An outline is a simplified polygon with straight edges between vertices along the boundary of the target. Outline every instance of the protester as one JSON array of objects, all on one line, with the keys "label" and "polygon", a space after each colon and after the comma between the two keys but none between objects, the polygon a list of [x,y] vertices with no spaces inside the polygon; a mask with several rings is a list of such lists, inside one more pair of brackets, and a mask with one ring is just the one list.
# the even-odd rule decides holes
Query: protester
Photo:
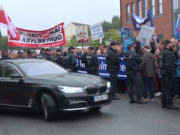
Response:
[{"label": "protester", "polygon": [[161,51],[163,49],[163,45],[160,41],[157,45],[157,49],[159,49]]},{"label": "protester", "polygon": [[[134,49],[132,45],[128,45],[127,48],[128,51],[124,54],[124,58],[126,69],[127,78],[128,86],[129,102],[130,103],[145,104],[148,102],[142,101],[141,96],[142,98],[142,83],[139,71],[140,71],[140,68],[139,67],[142,61],[143,60],[141,60],[139,55],[133,52],[133,48]],[[133,88],[134,84],[136,87],[136,91],[137,101],[135,101],[133,95],[134,95]]]},{"label": "protester", "polygon": [[15,59],[16,57],[13,51],[10,52],[10,57],[11,59]]},{"label": "protester", "polygon": [[51,56],[52,58],[56,56],[56,51],[54,50],[51,51]]},{"label": "protester", "polygon": [[21,58],[27,58],[27,54],[25,52],[23,53]]},{"label": "protester", "polygon": [[158,67],[158,56],[160,52],[160,50],[158,49],[156,49],[154,57],[155,61],[155,76],[154,81],[155,89],[157,93],[156,92],[156,96],[160,96],[161,94],[162,89],[161,84],[161,80],[160,69]]},{"label": "protester", "polygon": [[112,99],[117,100],[121,99],[116,95],[117,83],[118,72],[120,69],[120,64],[121,60],[117,51],[117,46],[115,42],[111,42],[110,47],[109,46],[106,56],[107,71],[108,71],[110,75],[111,89],[113,95]]},{"label": "protester", "polygon": [[117,49],[118,54],[119,52],[119,56],[123,56],[123,53],[122,46],[118,46]]},{"label": "protester", "polygon": [[100,49],[100,54],[103,55],[104,55],[104,45],[102,45],[98,48]]},{"label": "protester", "polygon": [[174,38],[173,37],[170,41],[171,43],[172,49],[174,53],[174,55],[176,59],[177,62],[178,58],[178,53],[179,51],[178,40]]},{"label": "protester", "polygon": [[141,58],[143,56],[143,52],[141,46],[141,42],[137,41],[135,42],[136,44],[135,51]]},{"label": "protester", "polygon": [[11,59],[9,56],[7,49],[6,51],[2,51],[2,58],[1,56],[0,60],[4,60]]},{"label": "protester", "polygon": [[151,46],[147,45],[143,47],[143,51],[144,55],[142,57],[142,63],[140,64],[141,74],[143,85],[143,95],[144,101],[148,102],[147,101],[148,97],[148,89],[149,87],[150,96],[150,100],[154,101],[154,85],[153,81],[155,70],[155,63],[154,56],[151,52],[150,54],[150,47]]},{"label": "protester", "polygon": [[178,55],[177,68],[176,72],[177,80],[177,90],[175,94],[176,94],[176,97],[175,95],[176,99],[180,99],[180,51],[179,49]]},{"label": "protester", "polygon": [[0,49],[0,58],[2,58],[2,51]]},{"label": "protester", "polygon": [[27,58],[32,58],[32,56],[31,51],[28,51],[27,54]]},{"label": "protester", "polygon": [[41,48],[40,52],[37,56],[38,59],[45,59],[45,49],[43,48]]},{"label": "protester", "polygon": [[166,40],[162,43],[164,44],[164,48],[160,53],[158,57],[158,65],[161,70],[162,82],[162,94],[161,98],[162,108],[173,109],[179,109],[179,108],[173,105],[173,91],[175,88],[175,81],[176,73],[175,75],[176,67],[174,65],[176,64],[175,55],[174,57],[172,52],[173,50],[173,44],[169,41],[171,40]]},{"label": "protester", "polygon": [[107,52],[107,49],[109,48],[105,47],[103,51],[104,56]]},{"label": "protester", "polygon": [[51,61],[50,49],[47,48],[45,51],[44,57],[46,58],[44,59]]},{"label": "protester", "polygon": [[101,54],[100,50],[97,50],[96,54],[98,55],[102,55]]},{"label": "protester", "polygon": [[61,53],[60,49],[57,49],[56,52],[56,56],[53,57],[52,60],[55,64],[56,63],[61,66],[64,67],[64,61],[62,57],[61,58]]},{"label": "protester", "polygon": [[155,44],[153,39],[151,39],[153,38],[149,39],[151,48],[150,53],[155,54]]}]

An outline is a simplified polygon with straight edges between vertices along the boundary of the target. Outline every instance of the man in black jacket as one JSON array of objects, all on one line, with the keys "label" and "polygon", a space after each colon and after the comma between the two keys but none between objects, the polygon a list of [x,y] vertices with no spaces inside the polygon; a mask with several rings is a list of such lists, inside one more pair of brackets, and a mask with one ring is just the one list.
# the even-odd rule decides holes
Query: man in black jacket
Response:
[{"label": "man in black jacket", "polygon": [[99,62],[98,57],[94,54],[93,53],[94,47],[89,47],[89,50],[86,54],[84,61],[85,65],[86,65],[87,73],[90,74],[99,76],[98,70],[99,68]]},{"label": "man in black jacket", "polygon": [[[133,52],[133,47],[132,45],[128,45],[127,48],[128,51],[124,54],[124,58],[126,69],[127,78],[128,84],[129,103],[145,104],[148,103],[141,100],[143,90],[142,92],[142,84],[141,77],[139,71],[140,71],[140,67],[139,67],[142,61],[139,56],[139,55]],[[134,84],[136,87],[136,92],[137,100],[136,102],[133,97],[134,91],[133,93],[133,88]]]},{"label": "man in black jacket", "polygon": [[69,47],[68,52],[68,53],[64,58],[64,65],[66,69],[69,69],[73,71],[71,72],[78,72],[78,68],[81,68],[77,63],[76,55],[75,57],[73,50],[74,52],[74,48],[73,47]]},{"label": "man in black jacket", "polygon": [[2,51],[2,58],[1,56],[0,60],[4,60],[11,59],[9,56],[8,51]]},{"label": "man in black jacket", "polygon": [[175,89],[175,85],[176,69],[176,59],[173,52],[173,44],[171,44],[170,40],[166,40],[162,43],[164,44],[164,48],[160,53],[158,56],[158,65],[161,70],[161,74],[162,78],[161,77],[162,83],[162,94],[161,98],[162,108],[173,109],[179,109],[179,108],[173,105],[173,90]]},{"label": "man in black jacket", "polygon": [[56,52],[56,56],[52,58],[52,61],[58,64],[59,65],[64,67],[64,61],[62,57],[61,58],[61,53],[60,49],[57,49]]},{"label": "man in black jacket", "polygon": [[120,64],[121,60],[117,51],[117,46],[115,42],[111,42],[110,47],[109,46],[106,56],[105,54],[106,58],[107,70],[109,72],[110,76],[111,90],[113,95],[113,99],[115,100],[119,100],[120,98],[116,95],[116,91],[117,83],[118,72],[120,69]]},{"label": "man in black jacket", "polygon": [[50,60],[52,60],[51,57],[50,53],[50,49],[46,49],[45,52],[44,56],[46,60],[52,61]]},{"label": "man in black jacket", "polygon": [[45,59],[45,49],[43,47],[40,51],[40,52],[37,56],[36,58],[41,59]]}]

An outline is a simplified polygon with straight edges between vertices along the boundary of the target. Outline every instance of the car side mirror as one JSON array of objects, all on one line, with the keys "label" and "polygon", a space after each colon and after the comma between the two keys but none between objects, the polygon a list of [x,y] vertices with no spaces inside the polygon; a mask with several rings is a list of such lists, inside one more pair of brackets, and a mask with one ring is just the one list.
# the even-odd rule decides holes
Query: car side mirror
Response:
[{"label": "car side mirror", "polygon": [[69,72],[72,72],[72,70],[70,69],[65,69]]},{"label": "car side mirror", "polygon": [[11,74],[10,77],[12,79],[22,79],[24,77],[19,74]]}]

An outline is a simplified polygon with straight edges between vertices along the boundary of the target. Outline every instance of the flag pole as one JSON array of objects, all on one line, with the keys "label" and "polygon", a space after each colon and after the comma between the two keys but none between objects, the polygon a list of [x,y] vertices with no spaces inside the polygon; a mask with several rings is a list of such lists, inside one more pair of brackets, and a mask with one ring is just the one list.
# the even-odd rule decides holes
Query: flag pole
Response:
[{"label": "flag pole", "polygon": [[154,29],[154,35],[156,44],[157,46],[156,34]]},{"label": "flag pole", "polygon": [[0,7],[0,16],[1,14],[1,10],[2,4]]}]

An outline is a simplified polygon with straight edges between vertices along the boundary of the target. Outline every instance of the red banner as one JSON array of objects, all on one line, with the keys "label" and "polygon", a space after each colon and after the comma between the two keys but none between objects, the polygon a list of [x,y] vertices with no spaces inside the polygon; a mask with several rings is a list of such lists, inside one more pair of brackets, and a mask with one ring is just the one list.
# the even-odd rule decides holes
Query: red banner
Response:
[{"label": "red banner", "polygon": [[39,47],[51,47],[62,46],[66,44],[65,40],[64,23],[60,23],[60,24],[54,27],[47,30],[40,31],[24,30],[26,29],[17,28],[18,31],[20,36],[20,40],[19,41],[15,40],[11,40],[9,32],[8,35],[8,46],[11,47],[30,47],[34,48]]}]

